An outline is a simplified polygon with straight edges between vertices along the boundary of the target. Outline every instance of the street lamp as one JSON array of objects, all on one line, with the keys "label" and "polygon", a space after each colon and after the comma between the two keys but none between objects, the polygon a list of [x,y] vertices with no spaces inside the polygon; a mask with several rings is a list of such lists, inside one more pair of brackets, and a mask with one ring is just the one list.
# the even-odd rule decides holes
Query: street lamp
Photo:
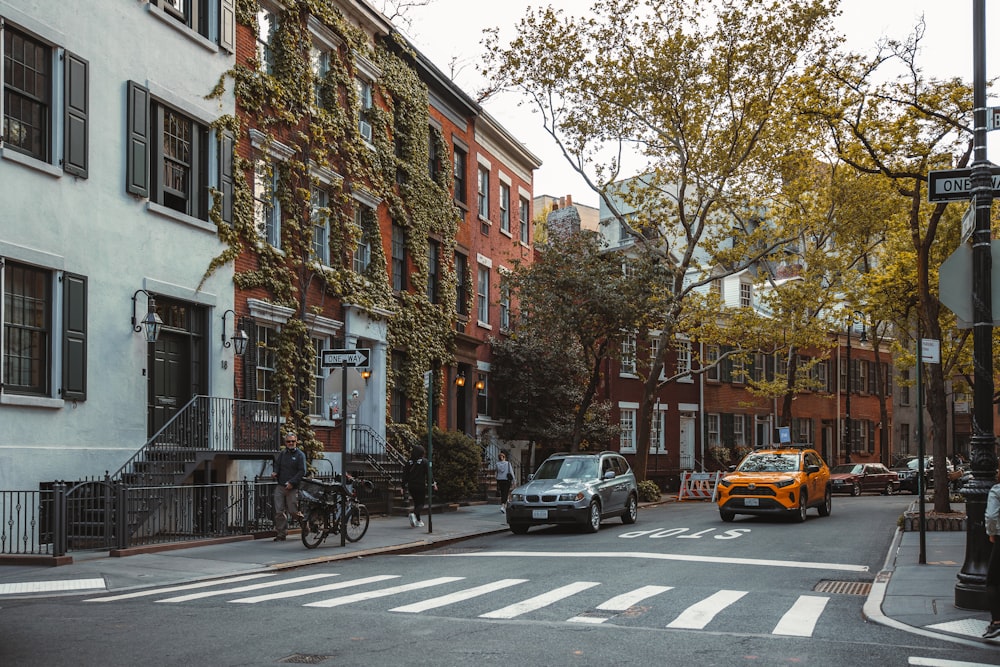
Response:
[{"label": "street lamp", "polygon": [[852,339],[851,334],[857,320],[861,322],[861,332],[859,338],[859,342],[863,343],[867,342],[866,328],[864,324],[864,314],[856,310],[850,315],[847,328],[846,371],[847,381],[845,405],[845,429],[846,433],[845,442],[845,463],[852,463],[851,454],[853,441],[851,403],[851,393],[853,388],[854,378],[851,355],[852,347]]},{"label": "street lamp", "polygon": [[[146,343],[156,343],[163,322],[156,312],[156,307],[154,295],[143,289],[139,289],[132,295],[133,309],[131,323],[134,331],[139,332],[145,330]],[[137,324],[136,311],[136,303],[139,292],[147,295],[147,313],[140,323]]]},{"label": "street lamp", "polygon": [[238,326],[234,321],[234,333],[230,340],[227,340],[226,333],[226,323],[227,315],[231,313],[236,317],[236,313],[231,309],[224,312],[222,317],[223,321],[221,337],[222,343],[224,348],[234,347],[235,355],[242,356],[245,352],[249,337],[242,329],[235,328]]}]

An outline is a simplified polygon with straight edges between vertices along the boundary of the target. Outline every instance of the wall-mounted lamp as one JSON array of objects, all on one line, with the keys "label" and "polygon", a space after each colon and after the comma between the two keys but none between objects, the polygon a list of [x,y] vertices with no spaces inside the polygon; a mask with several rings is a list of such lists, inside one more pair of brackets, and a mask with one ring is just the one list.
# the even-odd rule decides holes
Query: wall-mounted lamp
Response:
[{"label": "wall-mounted lamp", "polygon": [[366,368],[361,371],[361,375],[367,384],[372,374],[371,370],[367,368]]},{"label": "wall-mounted lamp", "polygon": [[476,381],[475,386],[476,390],[478,391],[482,391],[485,386],[485,382],[481,375],[480,378]]},{"label": "wall-mounted lamp", "polygon": [[226,319],[228,314],[231,313],[234,315],[234,328],[235,324],[236,313],[232,309],[228,309],[223,314],[222,318],[223,320],[221,337],[222,343],[224,348],[234,347],[236,355],[241,356],[244,354],[249,338],[247,334],[241,329],[236,329],[230,341],[226,337]]},{"label": "wall-mounted lamp", "polygon": [[459,375],[455,378],[455,382],[456,386],[460,387],[464,387],[466,380],[465,376],[463,371],[463,373],[459,373]]},{"label": "wall-mounted lamp", "polygon": [[[156,313],[155,297],[144,289],[139,289],[132,295],[133,309],[131,321],[132,327],[135,332],[139,332],[145,330],[146,343],[156,343],[160,330],[163,324],[162,320]],[[145,294],[148,300],[147,305],[147,313],[140,323],[137,323],[136,312],[136,301],[139,293]]]}]

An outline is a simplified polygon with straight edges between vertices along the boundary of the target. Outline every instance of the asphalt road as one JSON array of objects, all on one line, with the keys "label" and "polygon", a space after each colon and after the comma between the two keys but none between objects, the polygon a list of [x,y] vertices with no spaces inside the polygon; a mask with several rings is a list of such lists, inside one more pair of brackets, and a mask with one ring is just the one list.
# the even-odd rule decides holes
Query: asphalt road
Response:
[{"label": "asphalt road", "polygon": [[169,590],[163,587],[109,594],[13,601],[0,610],[0,663],[7,665],[266,665],[283,664],[354,665],[742,665],[912,665],[1000,664],[1000,651],[966,648],[866,622],[861,613],[866,587],[883,564],[897,518],[910,497],[837,497],[832,517],[820,518],[812,510],[806,524],[744,516],[723,524],[712,504],[694,502],[644,509],[633,527],[608,520],[597,534],[583,534],[564,528],[533,528],[527,535],[497,534],[422,554],[380,556],[313,565],[294,570]]}]

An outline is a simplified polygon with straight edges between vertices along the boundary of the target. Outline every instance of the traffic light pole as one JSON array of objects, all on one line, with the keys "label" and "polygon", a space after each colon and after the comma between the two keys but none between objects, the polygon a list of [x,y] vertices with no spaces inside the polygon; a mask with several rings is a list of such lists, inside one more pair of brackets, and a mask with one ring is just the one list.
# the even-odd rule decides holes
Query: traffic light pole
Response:
[{"label": "traffic light pole", "polygon": [[991,546],[984,529],[984,517],[987,495],[996,477],[997,461],[993,431],[993,378],[992,345],[993,322],[991,285],[992,269],[990,220],[993,195],[991,166],[987,158],[986,139],[987,132],[985,31],[985,0],[973,0],[974,120],[974,158],[971,175],[975,213],[975,226],[972,238],[973,250],[972,278],[974,389],[973,434],[971,440],[972,477],[961,490],[966,503],[967,526],[966,555],[955,589],[955,605],[965,609],[985,610],[989,608],[985,582]]}]

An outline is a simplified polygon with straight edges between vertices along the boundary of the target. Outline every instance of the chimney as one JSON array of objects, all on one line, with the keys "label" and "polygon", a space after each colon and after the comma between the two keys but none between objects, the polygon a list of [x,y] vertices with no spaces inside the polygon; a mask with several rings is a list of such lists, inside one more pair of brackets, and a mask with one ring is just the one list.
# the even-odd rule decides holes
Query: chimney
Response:
[{"label": "chimney", "polygon": [[565,200],[565,205],[568,206],[573,206],[572,195],[566,195]]}]

